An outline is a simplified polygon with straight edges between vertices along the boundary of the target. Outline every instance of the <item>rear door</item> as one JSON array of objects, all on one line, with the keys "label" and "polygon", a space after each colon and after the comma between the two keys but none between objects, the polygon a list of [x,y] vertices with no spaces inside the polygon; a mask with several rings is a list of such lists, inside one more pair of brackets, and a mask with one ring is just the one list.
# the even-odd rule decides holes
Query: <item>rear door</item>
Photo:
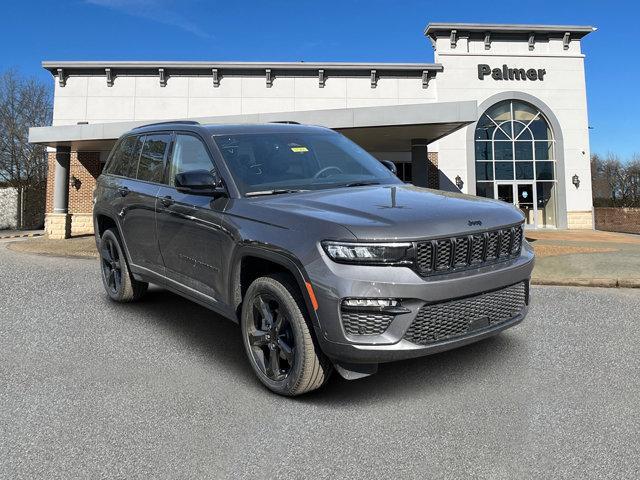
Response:
[{"label": "rear door", "polygon": [[[124,228],[128,210],[128,205],[131,198],[129,195],[135,188],[136,183],[135,179],[139,156],[141,151],[143,138],[138,135],[132,135],[123,138],[116,148],[105,172],[104,182],[104,186],[109,192],[108,198],[109,208],[119,224],[120,232],[124,234]],[[131,258],[128,239],[123,235],[122,241],[127,252]]]},{"label": "rear door", "polygon": [[140,268],[160,273],[164,271],[157,240],[155,214],[155,205],[157,193],[161,187],[165,165],[172,137],[170,133],[155,133],[145,135],[139,139],[140,144],[138,159],[129,179],[121,186],[122,207],[119,213],[123,235],[129,254],[133,270]]},{"label": "rear door", "polygon": [[198,292],[214,300],[220,300],[223,286],[221,247],[226,235],[222,226],[222,213],[212,197],[179,192],[175,187],[175,175],[186,171],[204,169],[216,173],[214,163],[204,142],[196,135],[178,132],[175,136],[167,178],[168,185],[162,187],[158,193],[156,218],[157,222],[158,240],[165,267],[165,276],[189,290]]}]

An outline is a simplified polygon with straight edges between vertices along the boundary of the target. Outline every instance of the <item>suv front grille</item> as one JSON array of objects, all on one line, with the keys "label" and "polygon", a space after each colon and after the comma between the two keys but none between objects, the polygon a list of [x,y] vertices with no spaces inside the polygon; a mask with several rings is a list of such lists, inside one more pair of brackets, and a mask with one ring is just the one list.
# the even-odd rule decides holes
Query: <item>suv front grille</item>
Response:
[{"label": "suv front grille", "polygon": [[504,261],[519,255],[521,250],[523,235],[522,224],[517,226],[493,230],[478,234],[418,242],[416,246],[418,271],[422,276],[479,267],[499,261]]},{"label": "suv front grille", "polygon": [[502,289],[487,293],[446,302],[426,305],[421,307],[416,317],[405,334],[404,339],[417,344],[424,345],[464,335],[475,330],[484,328],[504,322],[516,316],[528,304],[528,286],[525,281]]},{"label": "suv front grille", "polygon": [[393,319],[393,315],[387,314],[380,312],[359,312],[343,309],[341,313],[342,321],[346,333],[354,335],[378,335],[384,333]]}]

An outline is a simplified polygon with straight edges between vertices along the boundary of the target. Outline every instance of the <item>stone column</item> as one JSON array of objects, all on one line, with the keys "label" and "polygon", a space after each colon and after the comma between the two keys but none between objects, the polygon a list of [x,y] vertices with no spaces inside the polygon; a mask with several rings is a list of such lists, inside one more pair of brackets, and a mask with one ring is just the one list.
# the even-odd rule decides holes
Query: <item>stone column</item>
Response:
[{"label": "stone column", "polygon": [[70,229],[71,225],[70,216],[68,212],[69,170],[70,166],[70,147],[62,146],[58,146],[56,149],[55,175],[53,201],[53,213],[48,214],[45,223],[45,229],[49,238],[54,239],[65,239],[70,237]]},{"label": "stone column", "polygon": [[411,144],[412,179],[413,184],[420,187],[428,187],[428,143],[426,139],[412,139]]}]

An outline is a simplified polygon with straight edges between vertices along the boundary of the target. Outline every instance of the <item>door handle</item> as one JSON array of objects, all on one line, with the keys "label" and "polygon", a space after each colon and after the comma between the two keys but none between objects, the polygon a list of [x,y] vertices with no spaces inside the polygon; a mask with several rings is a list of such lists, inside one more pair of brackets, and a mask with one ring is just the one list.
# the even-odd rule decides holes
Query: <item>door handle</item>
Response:
[{"label": "door handle", "polygon": [[124,186],[125,187],[120,187],[119,186],[118,191],[122,197],[124,197],[128,194],[130,190],[129,191],[128,187]]},{"label": "door handle", "polygon": [[165,196],[160,199],[162,204],[166,207],[171,206],[174,202],[174,201],[171,196]]}]

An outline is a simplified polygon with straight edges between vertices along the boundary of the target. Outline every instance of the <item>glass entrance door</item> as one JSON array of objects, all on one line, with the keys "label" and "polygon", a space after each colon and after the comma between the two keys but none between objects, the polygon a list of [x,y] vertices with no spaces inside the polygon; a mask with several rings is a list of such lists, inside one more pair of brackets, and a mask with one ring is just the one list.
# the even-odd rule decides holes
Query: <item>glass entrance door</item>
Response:
[{"label": "glass entrance door", "polygon": [[516,204],[525,216],[525,225],[536,227],[536,205],[534,201],[534,193],[533,184],[528,183],[526,184],[517,184],[515,185],[517,192],[517,200]]},{"label": "glass entrance door", "polygon": [[495,198],[512,204],[519,208],[525,216],[525,226],[535,228],[537,228],[537,206],[535,198],[536,194],[533,183],[519,182],[497,182],[496,196]]}]

